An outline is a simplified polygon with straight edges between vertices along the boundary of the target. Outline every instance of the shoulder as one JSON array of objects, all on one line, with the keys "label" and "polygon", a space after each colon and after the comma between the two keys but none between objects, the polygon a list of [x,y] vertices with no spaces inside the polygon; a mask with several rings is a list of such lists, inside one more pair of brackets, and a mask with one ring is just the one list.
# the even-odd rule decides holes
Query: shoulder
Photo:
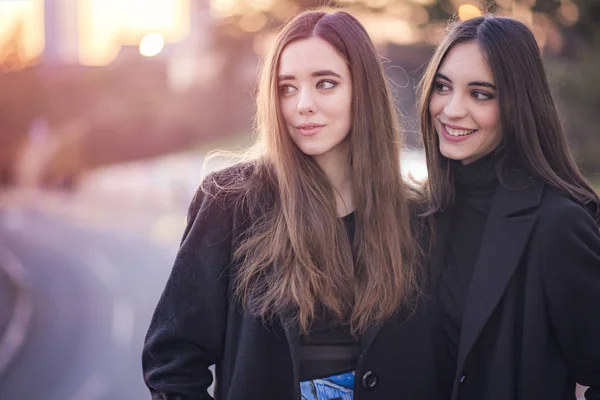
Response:
[{"label": "shoulder", "polygon": [[589,221],[593,222],[592,212],[583,205],[579,203],[566,194],[556,189],[547,186],[544,190],[541,204],[538,213],[541,222],[544,224],[558,227],[562,224],[571,224],[578,221]]},{"label": "shoulder", "polygon": [[541,266],[545,284],[550,298],[565,298],[565,296],[572,296],[575,292],[589,299],[597,297],[600,280],[600,229],[592,216],[591,211],[568,196],[558,191],[550,189],[544,194],[543,203],[539,211],[538,229],[536,252]]},{"label": "shoulder", "polygon": [[600,236],[600,229],[594,219],[590,210],[567,195],[555,189],[550,188],[546,188],[543,197],[542,203],[537,213],[539,218],[538,225],[538,230],[545,239],[544,244],[548,247],[548,251],[557,250],[568,247],[568,243],[575,241],[587,243],[591,240],[597,240]]},{"label": "shoulder", "polygon": [[236,164],[226,168],[213,172],[206,176],[196,191],[189,210],[189,216],[193,218],[197,214],[209,209],[211,211],[238,215],[244,218],[256,212],[270,207],[276,198],[275,181],[273,177],[271,168],[260,159]]},{"label": "shoulder", "polygon": [[238,212],[243,203],[245,189],[253,175],[254,165],[250,163],[240,163],[211,173],[205,177],[196,190],[188,209],[186,228],[182,239],[196,241],[201,238],[208,236],[220,237],[233,229],[235,225],[234,221],[240,213]]},{"label": "shoulder", "polygon": [[252,177],[256,167],[254,162],[243,162],[210,173],[203,179],[196,191],[192,201],[191,208],[200,209],[203,205],[206,206],[214,204],[224,207],[229,206],[244,194],[244,191]]},{"label": "shoulder", "polygon": [[244,183],[248,174],[251,174],[253,168],[251,163],[241,163],[216,171],[212,172],[205,177],[197,188],[194,194],[188,209],[188,224],[192,223],[200,214],[207,215],[213,215],[222,218],[224,214],[233,214],[234,209],[242,196]]},{"label": "shoulder", "polygon": [[253,174],[257,168],[255,162],[243,162],[209,173],[203,180],[197,191],[201,191],[205,193],[216,194],[220,193],[225,194],[222,189],[230,189],[244,185],[248,180],[252,178]]}]

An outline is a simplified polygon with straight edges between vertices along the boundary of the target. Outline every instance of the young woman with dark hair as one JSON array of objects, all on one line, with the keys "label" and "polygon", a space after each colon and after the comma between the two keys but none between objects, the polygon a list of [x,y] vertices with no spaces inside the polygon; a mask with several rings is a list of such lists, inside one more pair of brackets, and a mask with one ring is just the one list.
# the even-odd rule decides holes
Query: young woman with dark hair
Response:
[{"label": "young woman with dark hair", "polygon": [[532,399],[559,400],[574,399],[576,382],[589,387],[586,399],[600,399],[600,288],[600,200],[578,169],[571,155],[547,81],[539,49],[531,31],[522,23],[507,17],[483,16],[455,24],[438,47],[421,81],[420,92],[421,127],[429,172],[430,213],[434,215],[436,236],[432,263],[440,273],[436,293],[449,358],[447,398],[482,400]]},{"label": "young woman with dark hair", "polygon": [[435,366],[427,298],[419,295],[429,282],[422,270],[422,224],[416,216],[417,194],[401,178],[399,159],[399,135],[394,107],[376,51],[362,24],[345,12],[310,11],[300,14],[283,29],[262,67],[257,104],[258,157],[206,177],[191,205],[188,224],[175,264],[150,326],[143,352],[144,378],[155,399],[211,399],[207,391],[213,379],[209,366],[216,365],[215,398],[232,400],[251,399],[435,399],[437,387],[431,383]]}]

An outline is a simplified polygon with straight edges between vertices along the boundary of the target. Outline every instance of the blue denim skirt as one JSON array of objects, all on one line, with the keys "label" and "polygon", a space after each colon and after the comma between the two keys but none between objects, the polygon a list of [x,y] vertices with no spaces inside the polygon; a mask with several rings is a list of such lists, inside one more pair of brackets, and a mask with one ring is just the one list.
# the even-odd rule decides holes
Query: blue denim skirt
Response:
[{"label": "blue denim skirt", "polygon": [[302,400],[353,400],[354,384],[355,375],[353,371],[346,373],[329,377],[306,381],[300,383],[301,397]]}]

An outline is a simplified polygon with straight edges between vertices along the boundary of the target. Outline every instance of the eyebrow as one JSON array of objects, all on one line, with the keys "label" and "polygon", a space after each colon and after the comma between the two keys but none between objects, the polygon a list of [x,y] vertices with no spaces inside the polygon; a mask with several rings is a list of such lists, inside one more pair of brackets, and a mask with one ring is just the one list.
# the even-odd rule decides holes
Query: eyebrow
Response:
[{"label": "eyebrow", "polygon": [[[340,75],[330,70],[320,70],[312,73],[311,74],[312,77],[333,76],[338,77],[336,78],[342,79]],[[279,81],[291,80],[295,79],[295,75],[279,75],[278,78]]]},{"label": "eyebrow", "polygon": [[[496,86],[493,84],[489,82],[485,81],[473,81],[468,83],[468,86],[479,86],[488,87],[492,89],[496,90]],[[450,82],[452,82],[452,80],[450,79],[445,75],[437,71],[436,76],[437,77],[441,78]]]}]

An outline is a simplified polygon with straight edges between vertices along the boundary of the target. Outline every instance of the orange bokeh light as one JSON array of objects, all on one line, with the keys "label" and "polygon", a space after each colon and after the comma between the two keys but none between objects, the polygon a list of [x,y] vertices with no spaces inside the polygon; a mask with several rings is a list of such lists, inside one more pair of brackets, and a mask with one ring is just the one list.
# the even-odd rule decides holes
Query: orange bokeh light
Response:
[{"label": "orange bokeh light", "polygon": [[482,15],[482,14],[479,8],[471,4],[464,4],[459,7],[458,11],[458,15],[460,19],[460,20],[464,21],[473,18],[477,17]]}]

